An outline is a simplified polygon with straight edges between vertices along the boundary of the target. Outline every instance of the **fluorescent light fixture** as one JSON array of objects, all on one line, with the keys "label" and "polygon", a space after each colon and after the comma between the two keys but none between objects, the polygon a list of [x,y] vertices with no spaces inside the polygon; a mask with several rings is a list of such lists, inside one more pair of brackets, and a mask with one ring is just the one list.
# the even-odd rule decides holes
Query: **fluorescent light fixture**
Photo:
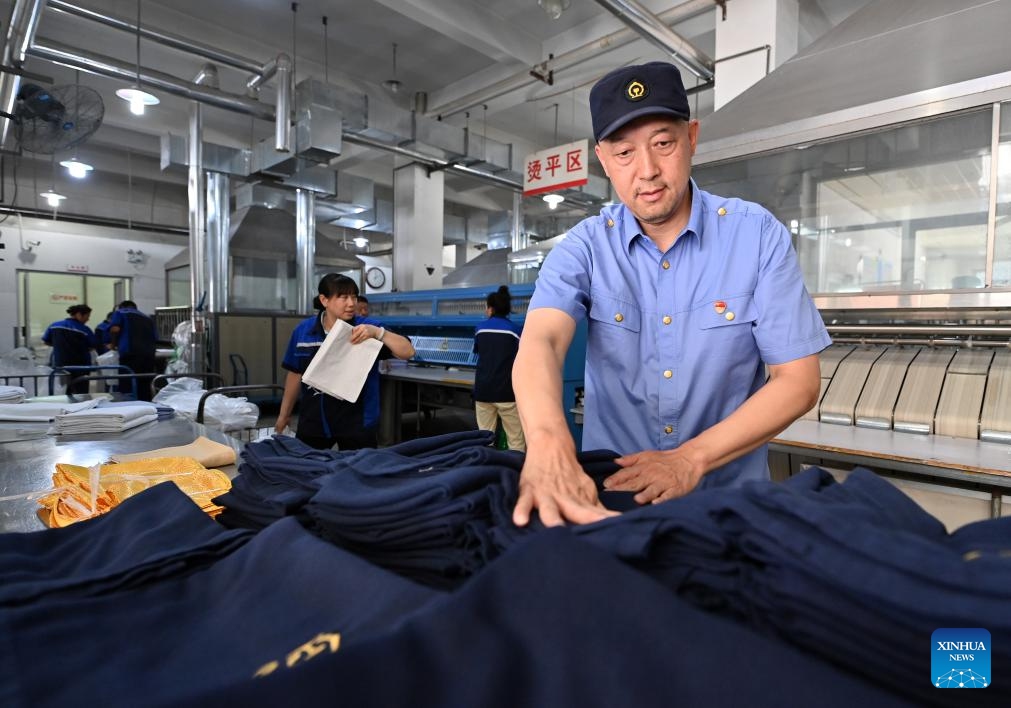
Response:
[{"label": "fluorescent light fixture", "polygon": [[353,241],[356,247],[362,248],[368,245],[369,241],[368,238],[362,237],[364,236],[354,237]]},{"label": "fluorescent light fixture", "polygon": [[129,87],[116,90],[116,95],[129,103],[131,113],[138,116],[144,114],[146,106],[159,104],[160,100],[154,95],[145,91],[138,86]]},{"label": "fluorescent light fixture", "polygon": [[67,197],[58,193],[51,187],[47,191],[40,193],[40,196],[44,198],[49,206],[56,209],[65,198]]},{"label": "fluorescent light fixture", "polygon": [[548,205],[550,209],[555,210],[558,205],[564,201],[564,197],[562,195],[550,193],[551,194],[545,194],[542,198]]},{"label": "fluorescent light fixture", "polygon": [[78,160],[76,156],[68,160],[64,160],[59,163],[62,167],[66,168],[71,177],[81,179],[87,176],[87,173],[94,169],[92,165],[79,160]]}]

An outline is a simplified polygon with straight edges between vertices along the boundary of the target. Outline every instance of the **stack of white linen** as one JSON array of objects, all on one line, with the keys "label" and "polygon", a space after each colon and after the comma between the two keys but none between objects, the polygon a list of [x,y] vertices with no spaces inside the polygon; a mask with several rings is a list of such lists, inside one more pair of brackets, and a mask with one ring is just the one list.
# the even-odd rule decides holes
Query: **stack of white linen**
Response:
[{"label": "stack of white linen", "polygon": [[22,387],[16,386],[0,385],[0,403],[7,404],[17,404],[22,402],[27,396],[27,391]]},{"label": "stack of white linen", "polygon": [[124,402],[111,405],[101,405],[87,410],[57,415],[50,433],[61,435],[67,435],[121,432],[158,419],[157,407],[153,403],[141,402]]},{"label": "stack of white linen", "polygon": [[34,402],[10,403],[0,403],[0,421],[27,422],[51,422],[59,415],[72,414],[94,408],[99,401],[93,400],[76,403],[64,402]]}]

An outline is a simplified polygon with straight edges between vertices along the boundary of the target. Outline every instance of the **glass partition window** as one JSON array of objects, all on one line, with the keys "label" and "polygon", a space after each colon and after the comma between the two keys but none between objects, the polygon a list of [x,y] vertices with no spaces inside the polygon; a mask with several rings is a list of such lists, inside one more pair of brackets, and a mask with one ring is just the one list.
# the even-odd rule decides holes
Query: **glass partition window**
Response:
[{"label": "glass partition window", "polygon": [[993,280],[995,286],[1011,286],[1011,102],[1001,104],[1000,139],[997,158],[997,198],[995,250]]},{"label": "glass partition window", "polygon": [[[692,173],[701,188],[722,196],[739,197],[762,204],[790,229],[808,289],[814,293],[938,290],[982,288],[985,281],[992,111],[988,108],[821,143],[801,146],[720,164],[697,166]],[[1005,264],[1011,257],[1011,229],[1006,230]]]}]

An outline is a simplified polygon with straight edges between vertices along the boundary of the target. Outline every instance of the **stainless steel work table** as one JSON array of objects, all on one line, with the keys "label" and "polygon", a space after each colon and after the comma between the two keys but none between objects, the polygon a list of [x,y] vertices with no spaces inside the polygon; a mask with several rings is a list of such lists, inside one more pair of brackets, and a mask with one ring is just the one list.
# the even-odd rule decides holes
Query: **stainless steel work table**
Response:
[{"label": "stainless steel work table", "polygon": [[474,387],[475,371],[471,369],[458,369],[450,370],[443,367],[409,366],[394,365],[382,374],[383,389],[381,405],[380,443],[400,442],[401,435],[400,418],[404,405],[403,385],[414,385],[415,412],[417,416],[416,435],[421,435],[421,417],[423,408],[451,408],[473,410],[473,403],[470,394]]},{"label": "stainless steel work table", "polygon": [[[36,499],[10,499],[17,496],[48,490],[52,485],[52,475],[58,462],[86,466],[107,462],[113,454],[141,452],[159,448],[190,444],[199,436],[232,446],[239,454],[243,442],[179,416],[167,420],[148,423],[121,433],[55,436],[46,434],[49,424],[0,423],[0,532],[40,530],[46,528],[36,514],[38,507]],[[236,475],[236,464],[219,468],[231,478]]]}]

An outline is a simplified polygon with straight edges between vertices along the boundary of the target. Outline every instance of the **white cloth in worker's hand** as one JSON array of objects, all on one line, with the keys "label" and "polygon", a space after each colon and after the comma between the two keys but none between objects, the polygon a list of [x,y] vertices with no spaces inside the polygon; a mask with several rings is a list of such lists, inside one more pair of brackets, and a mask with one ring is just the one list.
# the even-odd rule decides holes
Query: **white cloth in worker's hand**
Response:
[{"label": "white cloth in worker's hand", "polygon": [[320,348],[302,375],[302,381],[310,387],[339,399],[355,402],[360,394],[382,346],[381,342],[373,338],[357,344],[352,344],[350,340],[353,327],[342,320],[338,320],[328,334]]}]

